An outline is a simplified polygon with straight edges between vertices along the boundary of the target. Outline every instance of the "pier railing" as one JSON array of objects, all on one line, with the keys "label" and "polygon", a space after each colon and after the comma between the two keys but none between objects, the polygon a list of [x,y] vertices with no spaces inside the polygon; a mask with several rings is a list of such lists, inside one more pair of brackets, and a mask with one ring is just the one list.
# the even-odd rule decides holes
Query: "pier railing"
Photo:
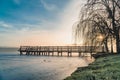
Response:
[{"label": "pier railing", "polygon": [[97,46],[98,47],[94,46],[20,46],[20,49],[17,51],[20,51],[20,55],[24,54],[23,53],[23,52],[27,55],[33,55],[31,54],[38,55],[50,55],[51,52],[53,56],[54,52],[57,52],[58,54],[61,53],[61,56],[63,52],[69,53],[68,54],[69,57],[72,53],[79,53],[79,55],[82,53],[91,53],[100,52],[104,52],[104,48],[102,45],[101,47]]}]

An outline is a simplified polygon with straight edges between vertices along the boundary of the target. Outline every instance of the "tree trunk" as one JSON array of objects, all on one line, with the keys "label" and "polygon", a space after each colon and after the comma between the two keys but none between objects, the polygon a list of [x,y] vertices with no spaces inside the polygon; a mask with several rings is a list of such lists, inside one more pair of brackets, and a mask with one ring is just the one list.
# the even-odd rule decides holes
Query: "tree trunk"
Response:
[{"label": "tree trunk", "polygon": [[117,29],[116,34],[116,52],[119,53],[120,53],[120,49],[119,36],[119,31]]},{"label": "tree trunk", "polygon": [[109,52],[108,48],[107,39],[105,39],[104,43],[106,51],[107,52]]},{"label": "tree trunk", "polygon": [[112,34],[111,37],[111,53],[113,53],[113,43]]}]

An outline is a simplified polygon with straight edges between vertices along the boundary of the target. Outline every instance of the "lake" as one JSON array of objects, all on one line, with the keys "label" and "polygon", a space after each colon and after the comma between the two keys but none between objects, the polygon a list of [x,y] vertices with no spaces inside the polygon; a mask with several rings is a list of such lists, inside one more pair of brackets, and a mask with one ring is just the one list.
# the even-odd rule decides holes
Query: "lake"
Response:
[{"label": "lake", "polygon": [[68,76],[77,69],[77,67],[87,66],[89,62],[84,58],[80,57],[61,57],[53,56],[55,57],[49,56],[25,56],[27,55],[20,56],[18,51],[17,53],[17,48],[0,48],[0,80],[62,80]]}]

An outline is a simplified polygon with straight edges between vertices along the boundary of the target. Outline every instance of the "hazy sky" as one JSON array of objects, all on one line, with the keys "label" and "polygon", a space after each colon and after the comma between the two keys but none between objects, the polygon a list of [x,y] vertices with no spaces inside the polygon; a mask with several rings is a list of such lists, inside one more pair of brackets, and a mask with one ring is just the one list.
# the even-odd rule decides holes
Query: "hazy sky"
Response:
[{"label": "hazy sky", "polygon": [[72,42],[72,26],[75,22],[79,20],[79,13],[81,5],[82,4],[83,4],[82,0],[0,0],[0,46],[11,46],[30,45],[58,45],[71,44]]}]

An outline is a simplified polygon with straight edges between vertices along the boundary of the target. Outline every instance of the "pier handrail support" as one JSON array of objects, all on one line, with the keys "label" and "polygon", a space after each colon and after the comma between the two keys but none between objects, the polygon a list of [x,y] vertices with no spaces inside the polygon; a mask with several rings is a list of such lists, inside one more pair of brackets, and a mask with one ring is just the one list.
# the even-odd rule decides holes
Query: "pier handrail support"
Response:
[{"label": "pier handrail support", "polygon": [[76,52],[74,53],[88,53],[92,51],[95,52],[97,51],[98,52],[102,51],[100,52],[104,51],[104,47],[102,45],[100,49],[100,47],[96,47],[97,49],[93,49],[96,48],[93,46],[20,46],[19,50],[18,50],[20,53],[21,55],[24,51],[25,52],[27,53],[27,51],[29,55],[31,52],[31,55],[34,51],[35,54],[38,54],[39,51],[39,53],[42,52],[47,52],[48,56],[50,52],[54,53],[55,52],[62,53],[63,52],[72,53]]}]

